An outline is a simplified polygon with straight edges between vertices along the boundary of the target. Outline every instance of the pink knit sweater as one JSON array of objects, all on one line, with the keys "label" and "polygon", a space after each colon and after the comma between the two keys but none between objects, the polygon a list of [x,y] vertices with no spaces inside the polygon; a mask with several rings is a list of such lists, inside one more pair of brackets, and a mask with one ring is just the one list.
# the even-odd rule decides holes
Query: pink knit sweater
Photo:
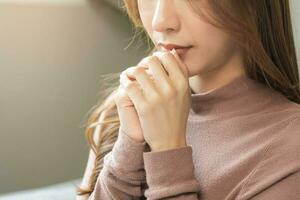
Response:
[{"label": "pink knit sweater", "polygon": [[150,152],[147,143],[138,143],[121,131],[112,151],[105,156],[103,169],[100,173],[94,190],[88,200],[123,200],[146,199],[150,200],[159,199],[196,200],[300,200],[300,105],[292,102],[279,93],[256,81],[242,75],[223,87],[202,94],[192,94],[192,104],[188,120],[186,134],[188,146],[180,148],[156,152]]}]

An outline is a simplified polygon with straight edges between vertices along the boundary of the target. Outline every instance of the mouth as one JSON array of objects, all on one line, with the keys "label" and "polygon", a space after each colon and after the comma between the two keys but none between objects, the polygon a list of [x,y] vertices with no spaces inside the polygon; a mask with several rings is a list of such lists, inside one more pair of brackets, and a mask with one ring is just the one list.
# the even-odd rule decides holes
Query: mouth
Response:
[{"label": "mouth", "polygon": [[178,55],[182,57],[184,55],[194,46],[191,45],[183,46],[169,43],[167,44],[159,43],[159,45],[161,48],[161,50],[167,52],[165,51],[170,51],[174,48],[178,54]]},{"label": "mouth", "polygon": [[[192,46],[188,47],[184,47],[178,48],[174,48],[179,56],[182,58],[187,54],[192,47]],[[169,51],[171,50],[169,49],[165,49],[167,48],[162,47],[162,51],[166,52]]]},{"label": "mouth", "polygon": [[162,49],[166,50],[170,50],[169,51],[173,49],[173,48],[178,49],[185,48],[189,48],[193,46],[191,45],[180,45],[169,43],[158,43],[158,47],[159,45]]},{"label": "mouth", "polygon": [[186,54],[192,47],[185,47],[183,48],[175,48],[176,51],[179,56],[182,56]]}]

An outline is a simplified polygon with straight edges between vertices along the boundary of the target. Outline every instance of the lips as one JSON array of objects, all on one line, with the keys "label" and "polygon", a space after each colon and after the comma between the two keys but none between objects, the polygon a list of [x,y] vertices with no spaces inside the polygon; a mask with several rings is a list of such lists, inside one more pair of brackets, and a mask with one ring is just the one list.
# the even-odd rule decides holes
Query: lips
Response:
[{"label": "lips", "polygon": [[163,50],[168,51],[172,50],[174,48],[177,50],[181,49],[185,50],[183,49],[188,49],[192,47],[191,45],[185,46],[178,45],[174,44],[169,44],[171,43],[167,44],[159,43],[159,44],[162,48]]},{"label": "lips", "polygon": [[159,46],[161,46],[162,51],[171,51],[174,47],[176,51],[180,58],[184,59],[185,55],[193,46],[191,45],[183,46],[169,43],[167,44],[159,43]]}]

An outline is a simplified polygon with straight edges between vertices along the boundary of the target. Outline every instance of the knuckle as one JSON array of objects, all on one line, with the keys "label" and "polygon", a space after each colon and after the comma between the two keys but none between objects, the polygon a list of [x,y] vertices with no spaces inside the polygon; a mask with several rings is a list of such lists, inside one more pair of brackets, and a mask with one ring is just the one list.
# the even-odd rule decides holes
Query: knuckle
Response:
[{"label": "knuckle", "polygon": [[167,88],[164,93],[165,93],[165,96],[167,100],[170,100],[175,98],[177,94],[176,90],[175,90],[171,88]]},{"label": "knuckle", "polygon": [[123,71],[122,70],[122,74],[126,75],[130,74],[134,74],[133,73],[135,70],[136,66],[131,66],[127,68]]},{"label": "knuckle", "polygon": [[135,70],[133,72],[133,73],[135,76],[139,76],[144,73],[144,69],[140,67],[139,67],[135,68]]},{"label": "knuckle", "polygon": [[139,66],[144,65],[148,65],[149,61],[149,58],[152,56],[150,56],[143,58],[138,64]]},{"label": "knuckle", "polygon": [[120,76],[119,80],[120,86],[126,85],[127,81],[128,82],[125,74],[122,73]]},{"label": "knuckle", "polygon": [[161,99],[159,95],[155,94],[151,94],[153,95],[149,95],[148,100],[149,98],[148,102],[149,101],[151,106],[155,106],[159,104],[160,100]]},{"label": "knuckle", "polygon": [[154,64],[158,62],[159,62],[159,58],[156,56],[149,56],[147,60],[148,65]]},{"label": "knuckle", "polygon": [[157,57],[153,55],[152,55],[148,57],[147,61],[151,62],[156,59],[157,59]]},{"label": "knuckle", "polygon": [[130,91],[134,89],[136,86],[134,82],[130,82],[124,86],[124,88],[126,91]]}]

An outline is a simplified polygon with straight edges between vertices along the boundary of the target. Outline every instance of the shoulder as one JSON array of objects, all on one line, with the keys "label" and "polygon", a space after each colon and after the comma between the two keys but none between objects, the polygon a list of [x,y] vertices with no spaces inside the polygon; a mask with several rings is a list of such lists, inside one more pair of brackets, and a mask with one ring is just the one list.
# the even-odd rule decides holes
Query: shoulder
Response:
[{"label": "shoulder", "polygon": [[285,140],[296,137],[299,138],[300,134],[297,134],[294,132],[299,131],[300,125],[300,104],[297,103],[290,100],[286,97],[277,91],[275,91],[267,90],[269,96],[270,94],[270,97],[268,101],[264,106],[258,113],[260,115],[266,116],[261,119],[264,119],[265,121],[264,125],[276,128],[273,133],[277,137],[278,137],[278,133],[280,134],[288,132],[295,133],[293,134],[289,134],[289,137],[285,137],[288,135],[282,135]]},{"label": "shoulder", "polygon": [[297,103],[292,101],[280,92],[269,88],[264,87],[264,92],[266,96],[267,94],[269,101],[270,99],[269,104],[270,109],[274,110],[274,112],[278,112],[283,111],[288,112],[293,115],[294,114],[300,113],[300,104]]},{"label": "shoulder", "polygon": [[[278,109],[274,114],[274,124],[281,125],[276,127],[278,128],[273,134],[274,137],[270,137],[269,145],[264,156],[264,160],[269,159],[271,160],[275,158],[280,162],[286,162],[285,157],[293,157],[298,156],[297,164],[300,166],[300,105],[296,103],[292,102],[288,100],[282,100],[281,109]],[[280,117],[276,117],[276,115],[279,116]]]},{"label": "shoulder", "polygon": [[285,110],[281,110],[286,112],[284,119],[279,123],[284,123],[284,127],[276,132],[276,137],[271,137],[269,143],[269,144],[266,148],[261,160],[258,162],[257,166],[253,169],[251,174],[244,183],[242,188],[240,192],[239,199],[247,199],[263,191],[268,190],[272,190],[288,180],[294,180],[295,175],[297,178],[297,182],[295,181],[290,184],[290,188],[294,190],[299,187],[300,181],[299,175],[300,173],[300,108],[299,104],[288,102],[286,100]]},{"label": "shoulder", "polygon": [[293,114],[300,114],[300,104],[297,103],[292,101],[285,96],[280,92],[275,90],[265,89],[265,91],[270,97],[271,101],[271,105],[273,105],[276,110],[281,111],[279,110],[286,111],[290,111],[292,115]]},{"label": "shoulder", "polygon": [[[271,91],[271,97],[269,103],[265,105],[265,108],[261,110],[260,115],[264,115],[267,117],[264,117],[265,121],[264,125],[266,126],[273,127],[271,135],[273,143],[278,142],[276,144],[276,148],[285,148],[289,146],[295,142],[300,141],[300,104],[297,103],[290,100],[286,97],[280,93],[276,91]],[[300,148],[300,144],[298,144],[298,148]],[[278,144],[279,141],[281,145]]]}]

